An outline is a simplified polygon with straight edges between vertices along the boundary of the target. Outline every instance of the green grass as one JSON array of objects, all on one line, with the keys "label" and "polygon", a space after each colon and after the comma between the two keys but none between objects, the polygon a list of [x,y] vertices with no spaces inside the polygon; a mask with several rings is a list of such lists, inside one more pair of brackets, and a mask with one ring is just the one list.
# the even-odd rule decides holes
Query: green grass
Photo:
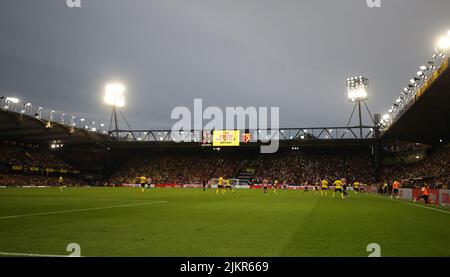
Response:
[{"label": "green grass", "polygon": [[[381,247],[381,256],[450,256],[450,214],[447,209],[441,212],[375,196],[359,194],[346,200],[323,198],[313,192],[291,191],[279,191],[276,196],[272,192],[264,194],[259,190],[238,190],[236,194],[218,196],[211,189],[206,192],[195,189],[153,189],[147,192],[142,200],[137,188],[70,188],[61,192],[55,188],[41,189],[0,189],[0,252],[52,254],[65,254],[66,245],[73,242],[80,244],[82,256],[349,256],[362,257],[367,256],[366,247],[369,243],[378,243]],[[92,210],[79,210],[112,206],[120,207]],[[46,213],[70,210],[77,211],[58,213]],[[27,215],[18,217],[7,217],[15,215]]]}]

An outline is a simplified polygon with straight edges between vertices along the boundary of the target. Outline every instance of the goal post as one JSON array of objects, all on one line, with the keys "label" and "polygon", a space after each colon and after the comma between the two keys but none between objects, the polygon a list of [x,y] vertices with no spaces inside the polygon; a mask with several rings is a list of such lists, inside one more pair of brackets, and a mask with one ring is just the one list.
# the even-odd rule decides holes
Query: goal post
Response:
[{"label": "goal post", "polygon": [[[223,186],[224,185],[226,180],[229,180],[231,185],[233,186],[231,187],[235,187],[239,185],[239,179],[233,179],[235,178],[231,179],[233,178],[228,179],[224,178],[223,180],[224,180]],[[212,178],[211,180],[210,178],[210,183],[211,187],[217,187],[219,178]]]}]

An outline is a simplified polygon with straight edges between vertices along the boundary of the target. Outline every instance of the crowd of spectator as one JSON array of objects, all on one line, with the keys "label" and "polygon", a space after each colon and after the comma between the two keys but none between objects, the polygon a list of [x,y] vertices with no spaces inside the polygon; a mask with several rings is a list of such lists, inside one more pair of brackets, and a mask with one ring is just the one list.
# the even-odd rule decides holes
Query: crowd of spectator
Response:
[{"label": "crowd of spectator", "polygon": [[[0,173],[0,186],[59,186],[58,180],[58,176],[37,175],[25,174],[8,174]],[[63,176],[63,185],[68,186],[81,186],[85,184],[85,183],[77,179],[67,176]]]},{"label": "crowd of spectator", "polygon": [[352,154],[322,153],[322,154],[295,152],[277,154],[273,157],[267,156],[263,156],[258,160],[255,172],[254,183],[261,183],[262,180],[266,179],[270,181],[278,180],[289,184],[312,185],[316,184],[325,179],[329,181],[333,181],[337,179],[344,178],[351,180],[357,180],[361,182],[372,182],[374,179],[372,162],[370,156],[359,154]]},{"label": "crowd of spectator", "polygon": [[382,168],[380,179],[389,183],[393,180],[397,180],[401,182],[403,187],[412,187],[419,186],[424,183],[436,188],[445,187],[450,184],[450,147],[445,147],[432,153],[422,161],[416,163],[406,164],[402,163],[393,165],[387,165]]},{"label": "crowd of spectator", "polygon": [[216,157],[212,157],[189,155],[190,156],[180,155],[171,155],[167,156],[156,156],[144,159],[140,158],[136,158],[132,159],[127,162],[113,174],[109,182],[114,185],[136,183],[139,177],[142,176],[150,177],[154,183],[189,184],[200,184],[205,180],[210,179],[219,163],[220,159]]},{"label": "crowd of spectator", "polygon": [[48,149],[44,149],[36,145],[29,145],[16,143],[14,142],[5,141],[0,143],[0,163],[7,166],[33,166],[37,167],[58,168],[71,169],[72,167],[57,156],[51,153]]},{"label": "crowd of spectator", "polygon": [[[200,184],[213,178],[238,178],[241,172],[251,172],[250,183],[259,184],[265,179],[270,182],[277,181],[293,185],[316,184],[324,178],[331,182],[337,179],[345,178],[351,182],[356,181],[368,184],[376,184],[373,160],[370,153],[358,151],[350,152],[338,151],[309,151],[281,150],[274,154],[262,154],[251,152],[230,152],[164,153],[136,156],[115,170],[110,178],[105,181],[108,185],[116,185],[137,183],[140,176],[150,177],[153,183],[166,184]],[[6,170],[13,165],[69,169],[73,168],[48,149],[44,149],[36,146],[17,144],[13,142],[0,142],[0,149],[0,173],[0,185],[14,186],[21,185],[40,185],[47,186],[55,185],[59,175],[55,174],[46,175],[45,170],[35,174],[24,172],[20,173]],[[403,187],[412,187],[424,182],[435,188],[447,187],[450,183],[450,147],[444,147],[432,152],[423,160],[411,164],[401,163],[385,165],[380,170],[379,181],[383,183],[392,183],[394,179],[400,181]],[[104,164],[105,154],[99,151],[97,156],[87,159],[90,162],[97,161]],[[77,179],[66,176],[67,185],[83,185]],[[67,156],[80,160],[80,155],[88,153],[72,151]]]},{"label": "crowd of spectator", "polygon": [[336,155],[335,153],[325,154],[309,154],[293,151],[281,151],[276,154],[270,155],[261,154],[207,155],[195,155],[185,156],[181,155],[171,156],[157,156],[149,158],[133,158],[115,172],[110,180],[111,184],[137,183],[139,176],[151,177],[153,183],[180,184],[200,184],[205,180],[221,177],[226,178],[237,178],[242,170],[253,172],[251,183],[258,184],[265,179],[272,181],[276,180],[290,184],[314,184],[325,178],[331,181],[341,178],[349,178],[366,182],[372,182],[374,178],[372,170],[372,163],[369,155],[349,154]]}]

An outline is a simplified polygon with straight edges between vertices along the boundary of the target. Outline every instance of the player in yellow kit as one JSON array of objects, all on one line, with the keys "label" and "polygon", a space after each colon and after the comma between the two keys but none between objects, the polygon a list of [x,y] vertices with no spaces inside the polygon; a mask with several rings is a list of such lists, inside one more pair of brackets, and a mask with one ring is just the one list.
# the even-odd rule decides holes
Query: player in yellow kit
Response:
[{"label": "player in yellow kit", "polygon": [[337,180],[332,184],[335,186],[334,191],[332,197],[333,199],[335,196],[336,192],[340,192],[342,200],[343,198],[344,200],[343,185],[343,181],[339,179]]},{"label": "player in yellow kit", "polygon": [[138,178],[140,179],[139,180],[141,189],[141,194],[143,197],[143,195],[145,191],[145,186],[147,181],[147,177],[143,176],[142,176]]},{"label": "player in yellow kit", "polygon": [[231,181],[227,179],[226,181],[225,179],[225,186],[223,191],[227,190],[225,189],[230,189],[234,194],[235,192],[230,182]]},{"label": "player in yellow kit", "polygon": [[357,181],[356,180],[353,184],[353,186],[355,197],[358,191],[359,191],[360,183]]},{"label": "player in yellow kit", "polygon": [[278,186],[279,183],[278,180],[275,180],[273,184],[273,191],[276,195],[277,194]]},{"label": "player in yellow kit", "polygon": [[224,191],[223,186],[224,179],[221,177],[218,178],[218,183],[216,191],[217,196],[219,193],[220,190],[223,195]]},{"label": "player in yellow kit", "polygon": [[321,196],[323,196],[327,197],[328,185],[329,184],[327,180],[325,180],[325,179],[321,181]]}]

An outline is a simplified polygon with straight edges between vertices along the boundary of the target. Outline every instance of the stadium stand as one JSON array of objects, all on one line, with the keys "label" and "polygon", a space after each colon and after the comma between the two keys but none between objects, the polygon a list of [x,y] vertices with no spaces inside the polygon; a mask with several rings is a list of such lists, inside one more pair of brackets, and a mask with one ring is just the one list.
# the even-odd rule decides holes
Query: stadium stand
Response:
[{"label": "stadium stand", "polygon": [[87,183],[74,175],[80,173],[72,166],[63,160],[48,149],[40,147],[36,145],[19,143],[12,141],[2,141],[0,144],[0,185],[5,186],[51,186],[58,185],[57,179],[62,175],[64,179],[64,185],[71,186],[79,186]]},{"label": "stadium stand", "polygon": [[342,152],[329,151],[319,154],[285,150],[272,155],[267,155],[251,153],[239,153],[235,155],[219,154],[215,155],[193,154],[187,156],[179,155],[164,155],[147,158],[133,158],[128,161],[114,173],[109,182],[118,185],[122,183],[136,183],[139,176],[145,175],[151,177],[154,183],[193,184],[201,184],[202,180],[221,177],[239,179],[243,172],[247,172],[248,181],[243,180],[239,183],[261,183],[264,178],[272,181],[277,180],[294,185],[319,182],[322,178],[335,179],[345,177],[354,180],[359,179],[372,183],[375,179],[373,174],[371,156],[356,152],[350,154]]},{"label": "stadium stand", "polygon": [[40,167],[72,169],[72,166],[65,162],[61,159],[47,150],[41,148],[37,145],[25,144],[18,143],[13,141],[4,141],[0,143],[0,163],[6,164],[12,166],[31,166]]},{"label": "stadium stand", "polygon": [[424,159],[418,162],[410,163],[400,162],[396,164],[386,165],[382,168],[381,175],[381,180],[398,180],[402,181],[402,187],[414,187],[419,186],[423,183],[426,183],[434,188],[438,188],[447,187],[450,183],[450,144],[449,146],[443,147],[433,151]]}]

